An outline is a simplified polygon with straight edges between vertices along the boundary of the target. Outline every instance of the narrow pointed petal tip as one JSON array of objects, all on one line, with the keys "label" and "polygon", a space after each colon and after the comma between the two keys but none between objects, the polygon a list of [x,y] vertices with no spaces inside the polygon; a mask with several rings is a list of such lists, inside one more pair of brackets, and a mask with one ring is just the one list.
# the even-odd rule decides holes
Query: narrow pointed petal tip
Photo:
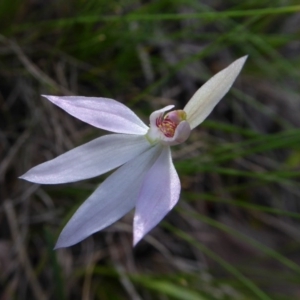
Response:
[{"label": "narrow pointed petal tip", "polygon": [[73,149],[51,160],[34,167],[21,176],[20,178],[28,181],[40,184],[58,184],[78,181],[98,176],[114,169],[136,157],[143,152],[150,148],[149,142],[142,135],[113,134],[103,136]]},{"label": "narrow pointed petal tip", "polygon": [[56,243],[53,249],[53,250],[57,250],[62,248],[64,247],[61,247]]},{"label": "narrow pointed petal tip", "polygon": [[211,78],[203,85],[199,88],[186,105],[184,109],[187,115],[187,120],[190,124],[191,128],[192,129],[199,125],[199,124],[203,122],[217,104],[225,95],[229,90],[234,82],[236,78],[239,74],[248,56],[248,54],[238,59],[231,64],[229,66],[218,73]]},{"label": "narrow pointed petal tip", "polygon": [[142,135],[146,134],[148,128],[138,116],[130,109],[123,104],[115,100],[106,98],[77,96],[60,96],[42,95],[54,104],[80,120],[98,128],[118,133],[133,134],[138,134]]},{"label": "narrow pointed petal tip", "polygon": [[27,181],[34,183],[36,182],[29,180],[28,181],[27,174],[29,171],[18,177],[18,179],[19,179]]}]

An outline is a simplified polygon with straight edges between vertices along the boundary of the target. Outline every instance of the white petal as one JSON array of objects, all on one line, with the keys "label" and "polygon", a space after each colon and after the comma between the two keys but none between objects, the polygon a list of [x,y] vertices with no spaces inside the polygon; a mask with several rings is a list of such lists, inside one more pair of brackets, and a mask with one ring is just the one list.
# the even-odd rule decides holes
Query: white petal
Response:
[{"label": "white petal", "polygon": [[42,95],[50,101],[58,106],[73,116],[89,124],[102,129],[118,133],[137,134],[143,135],[147,132],[148,128],[139,118],[135,113],[123,104],[112,99],[95,97],[73,96],[54,96]]},{"label": "white petal", "polygon": [[172,162],[170,147],[164,147],[164,149],[154,164],[145,176],[136,206],[134,221],[134,246],[155,226],[159,223],[162,219],[174,206],[178,202],[181,187],[179,178]]},{"label": "white petal", "polygon": [[192,129],[199,125],[211,112],[216,105],[224,96],[229,90],[236,78],[240,72],[248,56],[245,56],[235,61],[229,66],[218,73],[209,80],[199,89],[197,91],[190,100],[185,107],[184,110],[187,114],[187,120],[190,124],[191,128]]},{"label": "white petal", "polygon": [[41,164],[31,169],[20,178],[33,182],[41,184],[52,184],[72,182],[94,177],[109,171],[125,163],[151,147],[149,143],[144,136],[138,135],[116,134],[109,135],[103,136],[85,144],[75,148],[47,162]]},{"label": "white petal", "polygon": [[143,179],[146,173],[157,158],[161,152],[161,146],[156,146],[148,150],[121,167],[104,181],[96,190],[79,208],[64,228],[60,235],[55,248],[67,247],[77,243],[96,232],[110,225],[134,208]]}]

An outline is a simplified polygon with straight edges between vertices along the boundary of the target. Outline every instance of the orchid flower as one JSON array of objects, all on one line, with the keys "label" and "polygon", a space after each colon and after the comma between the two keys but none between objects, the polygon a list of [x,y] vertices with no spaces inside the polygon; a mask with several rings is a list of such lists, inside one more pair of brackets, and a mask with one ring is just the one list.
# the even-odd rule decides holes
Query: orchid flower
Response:
[{"label": "orchid flower", "polygon": [[150,116],[150,123],[149,127],[144,124],[135,113],[121,103],[111,99],[103,98],[75,96],[43,96],[73,116],[95,127],[114,132],[114,134],[102,136],[85,144],[75,148],[51,160],[41,164],[31,169],[20,178],[39,184],[56,184],[72,182],[94,177],[105,173],[116,168],[119,168],[101,184],[78,209],[61,232],[55,248],[67,247],[76,244],[94,233],[110,225],[135,208],[133,227],[133,245],[137,244],[175,205],[179,199],[181,187],[179,178],[172,161],[170,146],[183,143],[189,137],[191,130],[200,124],[210,113],[215,106],[228,91],[240,72],[247,58],[245,55],[214,76],[197,91],[183,109],[169,112],[175,105],[170,105],[153,112]]}]

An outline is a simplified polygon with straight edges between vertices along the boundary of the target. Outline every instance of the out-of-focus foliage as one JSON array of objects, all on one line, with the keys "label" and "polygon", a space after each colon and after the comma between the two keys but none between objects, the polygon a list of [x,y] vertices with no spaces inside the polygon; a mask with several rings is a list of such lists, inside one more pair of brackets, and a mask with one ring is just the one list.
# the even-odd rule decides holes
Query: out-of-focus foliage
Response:
[{"label": "out-of-focus foliage", "polygon": [[[246,300],[250,299],[287,300],[300,298],[300,233],[299,229],[300,207],[300,117],[300,7],[298,1],[236,0],[218,1],[175,0],[121,1],[87,0],[0,0],[0,287],[1,299],[86,299],[116,300],[125,299]],[[249,54],[248,60],[234,87],[216,108],[208,120],[195,130],[186,144],[173,149],[175,164],[182,181],[182,196],[176,209],[136,247],[132,249],[132,215],[128,215],[114,225],[71,248],[56,251],[52,249],[61,228],[80,204],[106,176],[78,183],[58,186],[39,186],[20,181],[18,177],[28,169],[104,133],[73,118],[41,98],[41,94],[100,96],[114,98],[128,105],[146,121],[150,112],[172,102],[181,109],[192,95],[210,76],[245,54]]]}]

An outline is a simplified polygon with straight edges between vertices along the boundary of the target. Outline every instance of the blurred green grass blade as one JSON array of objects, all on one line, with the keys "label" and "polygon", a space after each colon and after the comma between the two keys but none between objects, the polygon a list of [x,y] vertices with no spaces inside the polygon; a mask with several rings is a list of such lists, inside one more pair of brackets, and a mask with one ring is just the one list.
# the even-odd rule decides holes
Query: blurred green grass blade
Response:
[{"label": "blurred green grass blade", "polygon": [[273,258],[287,267],[292,270],[296,272],[300,275],[300,266],[295,263],[278,252],[264,245],[252,238],[247,236],[232,228],[210,218],[200,214],[186,211],[182,211],[184,213],[190,217],[192,216],[197,219],[210,225],[237,238],[246,242],[250,245],[258,249],[265,254]]},{"label": "blurred green grass blade", "polygon": [[[269,78],[276,78],[276,80],[281,81],[283,77],[283,73],[293,77],[299,77],[299,74],[297,66],[286,59],[268,43],[268,40],[262,37],[260,31],[260,27],[254,32],[249,30],[247,24],[239,23],[234,20],[227,18],[229,19],[222,19],[219,21],[227,27],[224,28],[230,28],[240,26],[242,30],[241,34],[237,35],[229,35],[230,39],[236,40],[236,43],[240,44],[244,50],[253,60],[258,62],[257,64],[259,68],[266,70]],[[263,18],[259,13],[254,15],[252,22],[255,21],[257,25],[266,22],[270,22],[271,18]],[[214,13],[218,13],[209,6],[201,5],[201,8],[207,12]],[[272,56],[273,62],[271,65],[269,62]]]},{"label": "blurred green grass blade", "polygon": [[[211,55],[222,50],[223,48],[228,47],[226,40],[228,43],[228,37],[231,35],[239,35],[244,26],[248,25],[255,21],[255,18],[251,18],[242,25],[233,28],[224,34],[220,35],[210,43],[202,48],[200,52],[190,56],[180,61],[173,66],[169,66],[170,70],[168,74],[156,81],[152,84],[148,86],[145,90],[134,98],[133,102],[137,102],[150,94],[154,93],[156,89],[164,85],[169,80],[173,77],[184,67],[192,63],[197,60],[200,60],[204,58],[209,55]],[[210,78],[212,74],[204,76],[200,76],[202,80],[206,80]]]},{"label": "blurred green grass blade", "polygon": [[[217,147],[209,153],[206,154],[206,159],[200,158],[195,158],[192,160],[186,160],[183,162],[176,162],[177,167],[184,172],[191,174],[200,170],[204,171],[217,170],[215,165],[242,157],[244,158],[250,155],[266,152],[279,149],[283,149],[300,148],[300,129],[295,129],[274,134],[264,135],[258,135],[253,138],[249,138],[245,141],[237,143]],[[270,180],[278,178],[278,176],[285,177],[295,177],[299,176],[299,172],[286,170],[285,171],[281,171],[271,174],[266,174],[246,172],[244,174],[248,176],[263,178]],[[226,172],[229,174],[233,174],[236,172],[241,172],[243,171],[230,170],[232,171],[219,169],[222,172]]]},{"label": "blurred green grass blade", "polygon": [[59,27],[68,26],[76,24],[86,24],[100,22],[109,22],[124,21],[128,22],[135,21],[175,21],[197,19],[205,19],[214,20],[222,18],[240,18],[248,16],[259,16],[284,14],[295,13],[300,11],[300,5],[293,6],[289,6],[255,9],[239,10],[230,10],[214,12],[215,11],[197,13],[183,14],[163,13],[165,14],[157,13],[150,14],[133,12],[124,16],[118,15],[93,15],[79,16],[72,18],[62,18],[58,20],[44,21],[43,25]]},{"label": "blurred green grass blade", "polygon": [[293,128],[293,127],[290,122],[290,121],[284,118],[279,114],[271,109],[265,104],[258,101],[252,97],[236,89],[232,89],[232,93],[240,100],[264,115],[273,120],[285,129],[289,130]]},{"label": "blurred green grass blade", "polygon": [[[289,76],[299,78],[299,70],[297,69],[297,65],[296,65],[284,58],[270,45],[269,45],[267,41],[262,39],[259,35],[252,35],[251,38],[252,43],[259,48],[261,53],[264,53],[270,57],[275,63],[276,66],[277,64],[280,68],[281,72],[280,76],[283,76],[283,74],[288,74]],[[274,63],[273,65],[273,70],[274,68]]]},{"label": "blurred green grass blade", "polygon": [[206,128],[212,129],[216,129],[227,133],[236,133],[241,135],[247,137],[251,138],[260,136],[261,134],[258,133],[250,129],[245,129],[231,124],[219,122],[220,121],[205,120],[201,125],[201,127]]},{"label": "blurred green grass blade", "polygon": [[300,178],[300,171],[285,171],[263,172],[243,171],[235,169],[225,168],[210,166],[201,165],[197,167],[197,171],[214,173],[231,176],[242,177],[253,178],[267,182],[272,182],[281,184],[294,185],[300,185],[299,182],[292,182],[288,179],[294,179]]},{"label": "blurred green grass blade", "polygon": [[[130,279],[131,281],[140,286],[153,291],[154,292],[159,293],[172,298],[173,299],[177,299],[182,300],[180,299],[191,300],[211,300],[211,298],[208,298],[197,291],[192,290],[174,283],[174,278],[176,281],[176,276],[167,274],[162,275],[160,279],[157,278],[157,276],[154,276],[142,274],[136,275],[128,273],[126,274]],[[105,267],[95,266],[94,271],[93,269],[94,274],[98,274],[113,278],[118,278],[118,274],[113,268]],[[84,270],[81,274],[83,275]]]},{"label": "blurred green grass blade", "polygon": [[50,232],[49,230],[45,229],[44,231],[44,235],[46,239],[47,245],[47,249],[48,255],[50,259],[50,265],[52,269],[53,275],[53,282],[55,282],[55,288],[53,292],[55,299],[60,300],[66,300],[65,289],[66,284],[65,283],[64,278],[62,274],[62,270],[57,260],[57,252],[53,250],[54,244],[55,246],[55,241],[53,236]]},{"label": "blurred green grass blade", "polygon": [[[238,143],[232,144],[232,148],[247,148],[245,153],[243,149],[243,155],[248,154],[260,152],[264,152],[277,149],[286,148],[290,148],[294,146],[299,149],[300,145],[300,129],[292,129],[290,130],[282,131],[277,133],[265,135],[262,134],[252,138],[245,141],[242,141]],[[219,149],[213,152],[219,155]],[[222,152],[222,147],[221,150]]]},{"label": "blurred green grass blade", "polygon": [[241,207],[245,209],[251,210],[255,210],[272,214],[285,216],[297,219],[300,219],[300,214],[270,207],[249,203],[244,201],[234,200],[221,199],[220,197],[217,197],[210,194],[204,193],[200,195],[199,195],[195,193],[188,192],[184,192],[184,194],[187,198],[188,199],[194,200],[198,200],[200,199],[206,201],[217,203],[221,203],[229,205]]},{"label": "blurred green grass blade", "polygon": [[19,10],[23,3],[22,2],[24,1],[20,0],[1,0],[0,3],[0,26],[1,24],[0,32],[4,32],[8,29],[7,26],[3,27],[3,24],[6,24],[10,22],[15,19],[18,14]]},{"label": "blurred green grass blade", "polygon": [[[268,78],[275,78],[278,82],[282,82],[284,77],[283,76],[284,74],[292,78],[297,78],[300,76],[298,71],[297,64],[296,64],[282,56],[279,51],[278,51],[269,43],[269,39],[264,35],[262,35],[258,32],[254,34],[243,24],[238,24],[234,25],[229,23],[236,23],[231,20],[224,20],[224,24],[225,22],[228,27],[236,26],[238,25],[243,27],[243,34],[239,36],[234,35],[230,35],[231,39],[241,43],[241,47],[243,47],[245,52],[249,54],[250,58],[257,64],[258,68],[267,72]],[[262,18],[255,18],[256,22],[257,23],[261,22]],[[271,58],[272,64],[269,63]],[[296,40],[298,35],[295,35]]]},{"label": "blurred green grass blade", "polygon": [[181,299],[188,300],[209,300],[208,298],[190,289],[174,284],[174,283],[162,280],[156,281],[158,280],[150,279],[150,278],[146,280],[146,279],[142,277],[139,280],[137,276],[136,278],[136,282],[137,281],[141,284],[147,288],[157,292],[165,295],[174,299],[183,300]]},{"label": "blurred green grass blade", "polygon": [[205,246],[190,236],[179,229],[176,228],[168,223],[164,222],[164,227],[171,231],[184,240],[188,242],[215,261],[221,265],[225,270],[233,275],[238,280],[250,290],[257,297],[254,299],[267,300],[273,300],[264,292],[252,281],[245,276],[238,270],[235,267],[228,263],[215,253]]}]

